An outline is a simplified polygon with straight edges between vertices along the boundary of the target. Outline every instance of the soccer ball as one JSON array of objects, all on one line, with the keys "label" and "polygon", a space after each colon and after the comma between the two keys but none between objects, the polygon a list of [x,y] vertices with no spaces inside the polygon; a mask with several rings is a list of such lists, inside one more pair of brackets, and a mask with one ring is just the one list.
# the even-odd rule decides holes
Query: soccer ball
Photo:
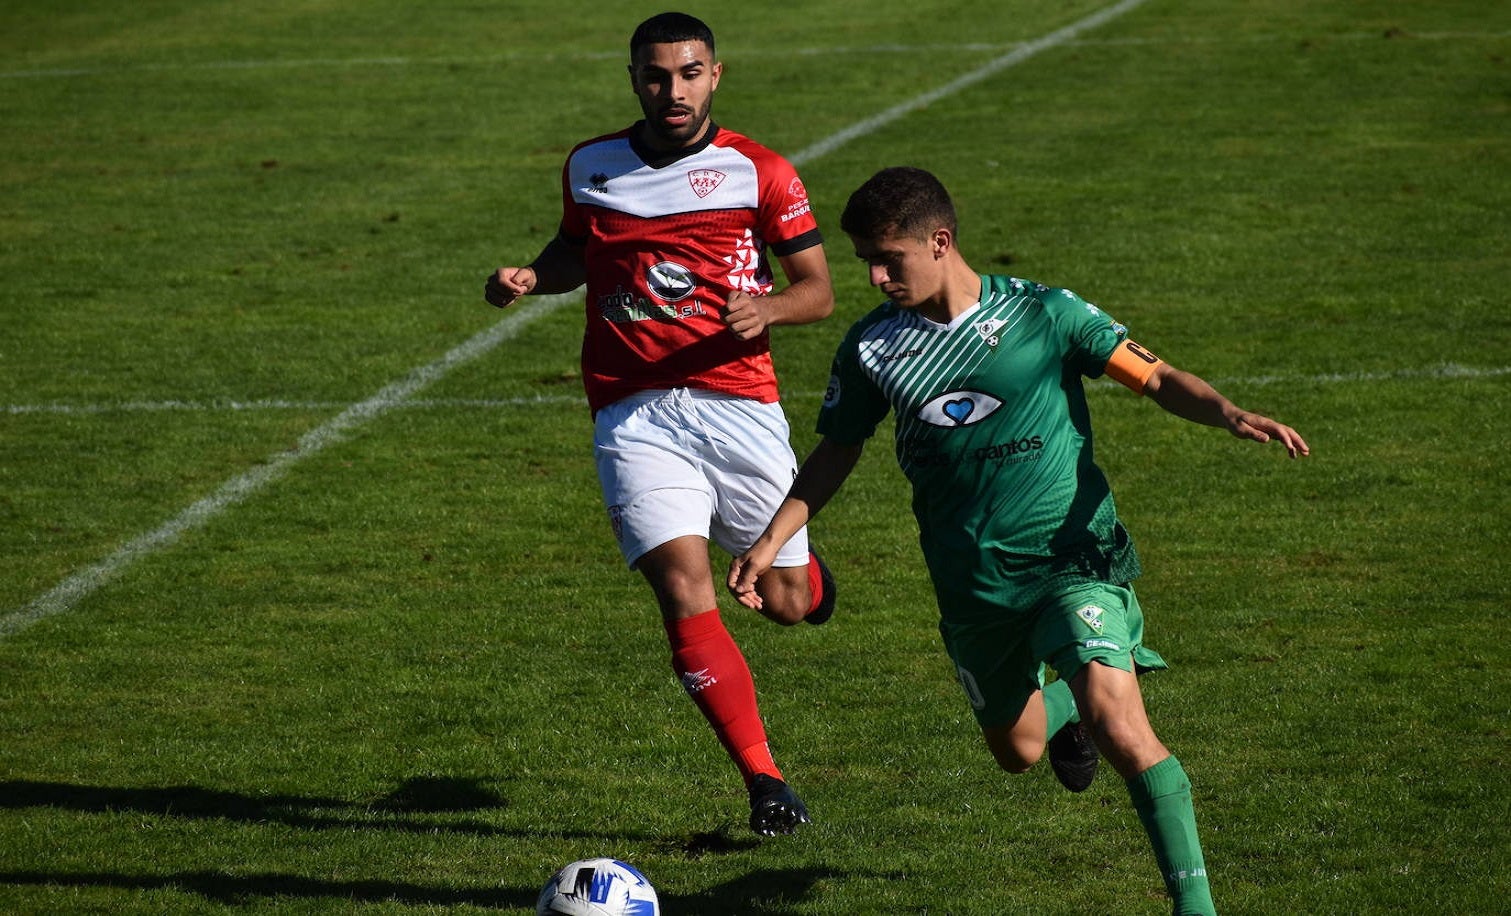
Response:
[{"label": "soccer ball", "polygon": [[625,862],[610,858],[597,858],[573,862],[556,872],[544,885],[537,900],[536,916],[660,916],[659,902],[655,890],[643,874]]}]

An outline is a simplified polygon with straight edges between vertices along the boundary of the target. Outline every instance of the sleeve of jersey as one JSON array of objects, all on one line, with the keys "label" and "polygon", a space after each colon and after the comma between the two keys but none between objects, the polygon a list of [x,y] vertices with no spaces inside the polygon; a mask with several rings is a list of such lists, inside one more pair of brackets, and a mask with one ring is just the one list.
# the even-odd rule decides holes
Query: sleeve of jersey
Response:
[{"label": "sleeve of jersey", "polygon": [[839,347],[832,362],[831,375],[816,423],[816,433],[843,445],[857,445],[872,437],[890,407],[883,394],[863,371],[858,358],[859,326],[851,330]]},{"label": "sleeve of jersey", "polygon": [[760,229],[772,253],[778,256],[786,256],[820,244],[822,240],[806,190],[794,167],[785,159],[769,150],[756,161],[761,177]]},{"label": "sleeve of jersey", "polygon": [[1065,335],[1068,349],[1067,357],[1084,376],[1096,378],[1106,375],[1138,394],[1143,394],[1145,385],[1160,362],[1158,358],[1127,337],[1127,328],[1097,307],[1069,290],[1051,289],[1043,297],[1045,305],[1055,316],[1056,323]]},{"label": "sleeve of jersey", "polygon": [[572,191],[570,181],[571,155],[564,164],[561,172],[562,216],[558,232],[563,239],[580,245],[589,235],[586,221]]}]

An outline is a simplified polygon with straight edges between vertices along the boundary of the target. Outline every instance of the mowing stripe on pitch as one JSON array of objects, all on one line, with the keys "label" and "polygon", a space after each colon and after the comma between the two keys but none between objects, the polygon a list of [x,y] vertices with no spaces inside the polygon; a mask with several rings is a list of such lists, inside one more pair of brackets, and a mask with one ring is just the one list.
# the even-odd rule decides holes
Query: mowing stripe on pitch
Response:
[{"label": "mowing stripe on pitch", "polygon": [[[353,429],[407,401],[454,368],[488,352],[517,333],[530,320],[575,299],[572,294],[543,298],[512,310],[503,320],[454,349],[439,361],[423,366],[303,436],[295,449],[275,455],[268,462],[223,484],[216,492],[194,504],[157,529],[138,536],[102,560],[76,572],[22,608],[0,616],[0,638],[38,621],[69,610],[140,558],[172,544],[182,533],[200,526],[284,474],[296,462],[342,439]],[[1057,46],[1142,4],[1145,0],[1123,0],[1037,40],[1026,43],[938,89],[933,90],[858,123],[789,157],[797,166],[809,162],[929,104],[960,91],[1037,54]]]},{"label": "mowing stripe on pitch", "polygon": [[[130,73],[254,70],[492,66],[497,64],[619,60],[624,57],[621,51],[564,52],[519,50],[477,56],[267,59],[135,64],[107,67],[66,67],[32,70],[0,71],[0,80],[37,80],[120,75]],[[775,47],[743,46],[720,54],[723,60],[763,60],[781,56],[812,56],[912,54],[919,55],[994,53],[1023,46],[1025,42],[952,42],[939,44],[893,43],[815,47]],[[1157,37],[1077,38],[1062,43],[1069,47],[1116,47],[1204,45],[1236,45],[1257,46],[1294,43],[1306,36],[1287,33],[1260,35],[1162,35]],[[1411,31],[1409,37],[1412,42],[1453,42],[1496,41],[1511,37],[1511,31]],[[1377,42],[1390,35],[1374,30],[1328,34],[1327,41]]]}]

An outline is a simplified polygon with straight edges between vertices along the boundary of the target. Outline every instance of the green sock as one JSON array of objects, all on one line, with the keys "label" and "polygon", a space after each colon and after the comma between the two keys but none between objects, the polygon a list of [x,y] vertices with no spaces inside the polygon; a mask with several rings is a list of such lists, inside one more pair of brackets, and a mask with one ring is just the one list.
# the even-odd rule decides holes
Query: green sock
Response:
[{"label": "green sock", "polygon": [[1079,722],[1080,718],[1071,692],[1067,683],[1062,680],[1056,680],[1046,685],[1042,691],[1047,717],[1047,730],[1046,735],[1052,737],[1068,722]]},{"label": "green sock", "polygon": [[1174,898],[1174,916],[1216,916],[1197,830],[1189,781],[1183,767],[1173,755],[1126,782],[1136,811],[1149,837],[1168,892]]}]

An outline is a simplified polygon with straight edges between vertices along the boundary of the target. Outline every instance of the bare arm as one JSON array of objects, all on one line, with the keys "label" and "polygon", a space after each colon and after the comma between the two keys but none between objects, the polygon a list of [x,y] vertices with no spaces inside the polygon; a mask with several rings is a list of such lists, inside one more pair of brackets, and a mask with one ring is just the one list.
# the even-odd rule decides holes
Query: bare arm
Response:
[{"label": "bare arm", "polygon": [[736,291],[729,296],[724,315],[724,322],[739,339],[747,340],[757,336],[772,325],[811,323],[829,316],[833,309],[833,291],[827,262],[822,245],[816,245],[790,255],[779,257],[779,262],[788,281],[786,288],[766,296],[752,297],[743,291]]},{"label": "bare arm", "polygon": [[556,236],[529,265],[520,267],[501,267],[490,276],[485,286],[485,301],[500,308],[510,305],[520,297],[529,294],[548,294],[571,292],[587,280],[582,248],[571,244]]},{"label": "bare arm", "polygon": [[1235,405],[1200,377],[1160,362],[1144,384],[1144,393],[1168,412],[1190,421],[1227,430],[1237,437],[1263,443],[1276,439],[1282,443],[1292,458],[1309,454],[1309,446],[1294,429],[1262,415],[1243,410]]},{"label": "bare arm", "polygon": [[824,437],[805,460],[788,494],[764,532],[746,552],[731,561],[727,584],[732,594],[747,607],[759,610],[762,599],[755,589],[756,579],[769,569],[781,546],[814,517],[840,488],[854,468],[862,453],[863,445],[842,445]]}]

